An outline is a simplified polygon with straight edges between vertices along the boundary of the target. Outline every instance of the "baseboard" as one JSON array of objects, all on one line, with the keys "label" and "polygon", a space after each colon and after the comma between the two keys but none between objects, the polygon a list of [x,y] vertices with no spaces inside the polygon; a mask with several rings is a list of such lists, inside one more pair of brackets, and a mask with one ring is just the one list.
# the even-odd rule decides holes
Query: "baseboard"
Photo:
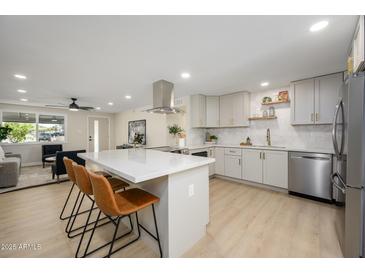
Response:
[{"label": "baseboard", "polygon": [[29,163],[22,163],[22,167],[36,166],[41,165],[42,165],[42,162],[31,162]]},{"label": "baseboard", "polygon": [[278,192],[287,193],[288,193],[288,190],[286,189],[281,188],[273,186],[267,185],[261,183],[257,183],[235,178],[229,177],[222,175],[215,174],[213,178],[219,178],[230,181],[238,183],[242,183],[251,186],[261,188]]}]

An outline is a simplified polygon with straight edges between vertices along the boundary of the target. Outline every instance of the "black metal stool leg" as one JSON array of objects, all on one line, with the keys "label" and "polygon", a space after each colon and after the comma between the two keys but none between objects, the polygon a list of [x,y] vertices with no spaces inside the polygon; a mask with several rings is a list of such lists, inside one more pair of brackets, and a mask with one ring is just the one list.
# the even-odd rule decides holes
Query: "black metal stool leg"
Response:
[{"label": "black metal stool leg", "polygon": [[63,217],[63,214],[64,212],[70,197],[75,185],[73,182],[72,185],[66,200],[62,210],[59,218],[62,220],[68,219],[66,218],[68,217]]},{"label": "black metal stool leg", "polygon": [[154,219],[156,234],[156,236],[157,240],[160,253],[160,257],[162,258],[162,249],[161,247],[159,235],[158,228],[157,224],[155,211],[154,204],[152,204],[153,215]]},{"label": "black metal stool leg", "polygon": [[77,249],[76,253],[75,254],[75,258],[79,257],[78,256],[79,251],[83,240],[86,229],[91,216],[93,207],[95,203],[95,201],[92,201],[91,209],[89,213],[85,224],[84,229],[81,236]]},{"label": "black metal stool leg", "polygon": [[99,210],[99,212],[93,228],[93,229],[89,238],[89,240],[87,244],[86,249],[85,249],[83,257],[85,257],[87,254],[88,249],[90,245],[92,237],[93,237],[95,230],[97,226],[97,224],[99,220],[101,214],[101,210]]},{"label": "black metal stool leg", "polygon": [[72,220],[71,225],[69,229],[70,230],[65,231],[68,233],[68,237],[70,238],[70,232],[71,232],[74,225],[75,221],[77,217],[83,202],[85,195],[84,193],[83,193],[80,201],[76,211],[75,214],[75,215]]},{"label": "black metal stool leg", "polygon": [[65,230],[66,233],[68,233],[68,228],[70,224],[72,217],[74,214],[79,198],[81,194],[81,191],[79,191],[77,196],[73,207],[71,213],[70,218],[68,218],[68,220]]},{"label": "black metal stool leg", "polygon": [[118,217],[117,223],[115,229],[112,240],[110,246],[109,251],[107,257],[109,258],[112,253],[112,251],[114,243],[118,230],[120,222],[120,219],[122,218]]}]

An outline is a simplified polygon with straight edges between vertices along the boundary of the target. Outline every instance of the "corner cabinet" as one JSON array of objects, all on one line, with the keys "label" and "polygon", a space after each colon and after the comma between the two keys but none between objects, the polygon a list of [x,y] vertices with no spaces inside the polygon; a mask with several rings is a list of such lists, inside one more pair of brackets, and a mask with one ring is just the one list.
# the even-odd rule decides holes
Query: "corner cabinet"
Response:
[{"label": "corner cabinet", "polygon": [[220,96],[219,112],[220,114],[220,127],[240,127],[249,126],[249,119],[248,121],[250,110],[250,96],[248,92],[239,92],[237,93]]},{"label": "corner cabinet", "polygon": [[336,104],[338,100],[340,88],[343,82],[343,73],[337,73],[328,75],[294,82],[291,83],[290,87],[291,109],[291,124],[294,125],[323,124],[331,124]]},{"label": "corner cabinet", "polygon": [[190,98],[191,102],[190,103],[191,108],[190,112],[191,116],[191,127],[194,128],[198,128],[205,127],[206,125],[206,96],[199,94],[195,95],[192,95]]},{"label": "corner cabinet", "polygon": [[242,150],[242,179],[249,181],[286,189],[288,188],[288,152],[284,151],[265,150],[247,149]]}]

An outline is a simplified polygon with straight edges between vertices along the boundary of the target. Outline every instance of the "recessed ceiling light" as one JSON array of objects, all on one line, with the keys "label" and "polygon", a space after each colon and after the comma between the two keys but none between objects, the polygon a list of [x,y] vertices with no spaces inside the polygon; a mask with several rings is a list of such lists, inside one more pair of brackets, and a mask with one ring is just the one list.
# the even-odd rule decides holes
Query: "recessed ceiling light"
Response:
[{"label": "recessed ceiling light", "polygon": [[318,22],[314,24],[310,27],[310,31],[313,32],[315,32],[323,29],[328,26],[329,22],[328,24],[328,21],[322,21]]},{"label": "recessed ceiling light", "polygon": [[126,94],[125,99],[129,99],[128,100],[132,98],[131,95],[127,95]]},{"label": "recessed ceiling light", "polygon": [[269,82],[262,82],[260,85],[264,87],[269,85]]},{"label": "recessed ceiling light", "polygon": [[20,101],[27,102],[28,100],[29,99],[23,98],[21,98]]},{"label": "recessed ceiling light", "polygon": [[108,102],[108,105],[113,106],[115,104],[112,102]]},{"label": "recessed ceiling light", "polygon": [[181,77],[184,79],[187,79],[191,77],[190,73],[186,72],[182,72],[184,73],[181,73]]},{"label": "recessed ceiling light", "polygon": [[26,93],[28,91],[21,89],[16,90],[20,93]]},{"label": "recessed ceiling light", "polygon": [[18,74],[14,74],[14,77],[19,79],[23,79],[23,80],[28,78],[24,75]]},{"label": "recessed ceiling light", "polygon": [[101,109],[101,107],[97,107],[94,109],[99,110]]}]

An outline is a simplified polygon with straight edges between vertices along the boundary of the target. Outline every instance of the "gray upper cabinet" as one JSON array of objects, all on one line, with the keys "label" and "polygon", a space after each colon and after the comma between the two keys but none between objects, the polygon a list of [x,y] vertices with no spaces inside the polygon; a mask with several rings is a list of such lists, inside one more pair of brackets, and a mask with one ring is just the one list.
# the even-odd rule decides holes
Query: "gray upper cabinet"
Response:
[{"label": "gray upper cabinet", "polygon": [[206,96],[199,94],[195,95],[191,95],[191,108],[190,112],[191,116],[191,127],[195,128],[204,127],[206,126]]},{"label": "gray upper cabinet", "polygon": [[333,74],[321,77],[315,78],[315,115],[314,119],[316,124],[328,124],[332,123],[336,104],[337,104],[339,96],[339,90],[341,86],[343,81],[343,77],[342,72],[338,74]]},{"label": "gray upper cabinet", "polygon": [[314,122],[314,90],[315,88],[314,79],[307,79],[309,80],[304,80],[291,83],[290,87],[291,99],[291,121],[293,125],[310,124]]},{"label": "gray upper cabinet", "polygon": [[219,127],[220,123],[219,110],[219,96],[206,96],[206,127]]},{"label": "gray upper cabinet", "polygon": [[317,124],[328,124],[332,123],[333,116],[339,93],[339,90],[342,84],[343,78],[343,73],[337,73],[324,76],[298,81],[292,82],[290,86],[291,108],[291,123],[294,125]]},{"label": "gray upper cabinet", "polygon": [[220,115],[220,127],[238,127],[249,126],[249,120],[248,120],[250,109],[250,96],[248,92],[237,92],[237,93],[220,96],[220,109],[219,107]]}]

